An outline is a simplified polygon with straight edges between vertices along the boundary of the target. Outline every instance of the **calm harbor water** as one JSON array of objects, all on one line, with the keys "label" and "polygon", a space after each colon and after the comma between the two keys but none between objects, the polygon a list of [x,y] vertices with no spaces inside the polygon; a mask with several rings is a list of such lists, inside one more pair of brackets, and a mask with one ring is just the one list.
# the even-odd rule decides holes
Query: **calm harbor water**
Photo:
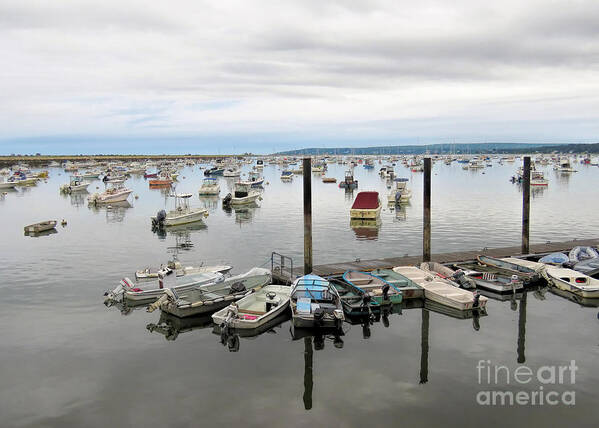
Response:
[{"label": "calm harbor water", "polygon": [[[596,307],[584,307],[546,291],[530,292],[512,302],[491,299],[477,330],[472,319],[459,319],[419,308],[406,309],[368,327],[346,323],[343,337],[292,338],[288,320],[257,337],[239,339],[239,352],[229,352],[207,319],[179,320],[140,310],[124,311],[103,305],[103,291],[113,288],[123,276],[133,277],[136,269],[166,263],[179,242],[194,244],[177,254],[184,265],[227,263],[239,274],[254,266],[269,266],[271,250],[287,255],[300,265],[303,251],[302,178],[296,175],[291,183],[280,181],[280,168],[271,164],[263,169],[267,184],[259,206],[226,213],[218,198],[197,197],[203,175],[198,166],[181,170],[177,192],[193,192],[192,206],[204,206],[211,211],[204,228],[180,229],[162,236],[152,232],[149,217],[172,203],[160,190],[150,190],[143,177],[133,177],[125,184],[135,191],[128,207],[88,208],[86,195],[60,195],[57,188],[68,180],[68,172],[51,168],[48,181],[10,193],[0,200],[3,236],[0,242],[0,319],[4,327],[0,343],[0,411],[3,426],[221,426],[225,424],[249,426],[481,426],[596,426],[599,374],[599,321]],[[464,171],[459,164],[438,163],[434,167],[432,181],[432,249],[436,252],[519,245],[522,195],[519,185],[508,182],[519,164],[494,165],[481,171]],[[422,236],[422,175],[397,165],[397,175],[410,178],[412,203],[398,211],[385,208],[379,229],[351,229],[348,212],[355,196],[313,175],[314,264],[421,253]],[[533,190],[531,209],[531,243],[599,236],[596,190],[599,168],[578,165],[579,173],[561,176],[546,166],[549,188]],[[575,360],[577,368],[575,384],[518,384],[500,377],[498,384],[479,383],[477,365],[481,359],[514,370],[523,364],[534,370],[544,366],[566,365]],[[534,392],[541,387],[546,391],[575,391],[575,405],[478,405],[477,394],[485,390]],[[65,218],[69,223],[56,234],[40,237],[23,237],[23,226],[40,220]],[[384,198],[388,192],[376,165],[375,170],[354,169],[360,190],[378,190]],[[342,179],[346,165],[330,165],[326,175]],[[227,193],[234,180],[221,177],[221,197]],[[169,325],[168,331],[147,329],[148,324]],[[89,190],[104,186],[96,180]]]}]

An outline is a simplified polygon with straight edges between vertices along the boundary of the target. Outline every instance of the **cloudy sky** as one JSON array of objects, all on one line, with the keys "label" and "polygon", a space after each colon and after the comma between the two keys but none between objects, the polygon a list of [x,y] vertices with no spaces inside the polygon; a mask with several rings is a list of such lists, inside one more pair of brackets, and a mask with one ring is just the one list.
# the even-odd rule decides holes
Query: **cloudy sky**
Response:
[{"label": "cloudy sky", "polygon": [[445,142],[594,142],[599,141],[599,0],[406,1],[238,0],[148,2],[139,0],[1,0],[0,5],[0,44],[2,59],[0,86],[0,153],[41,151],[45,153],[142,152],[264,152],[309,146],[353,146]]}]

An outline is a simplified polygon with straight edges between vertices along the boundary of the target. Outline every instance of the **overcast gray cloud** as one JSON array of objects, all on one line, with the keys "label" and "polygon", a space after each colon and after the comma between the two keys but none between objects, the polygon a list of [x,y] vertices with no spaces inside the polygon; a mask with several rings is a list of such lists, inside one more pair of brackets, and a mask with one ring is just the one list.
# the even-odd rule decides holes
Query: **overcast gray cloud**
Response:
[{"label": "overcast gray cloud", "polygon": [[52,0],[0,1],[0,47],[3,53],[0,84],[0,139],[54,135],[237,135],[276,133],[281,136],[305,133],[312,138],[350,135],[371,138],[478,138],[501,140],[533,138],[594,139],[599,132],[599,1],[549,1],[385,1],[176,1],[172,2]]}]

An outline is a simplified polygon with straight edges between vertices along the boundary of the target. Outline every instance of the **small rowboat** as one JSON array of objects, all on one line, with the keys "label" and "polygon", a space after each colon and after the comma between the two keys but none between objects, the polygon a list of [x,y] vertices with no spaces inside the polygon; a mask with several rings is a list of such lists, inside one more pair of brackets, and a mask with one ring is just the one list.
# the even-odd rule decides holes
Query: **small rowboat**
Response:
[{"label": "small rowboat", "polygon": [[215,324],[222,326],[226,326],[235,329],[254,329],[260,327],[284,312],[289,306],[291,287],[280,285],[266,285],[261,289],[244,297],[238,301],[219,311],[213,314],[212,318]]},{"label": "small rowboat", "polygon": [[392,269],[396,272],[406,277],[420,285],[425,291],[425,298],[441,304],[447,306],[460,310],[468,310],[485,307],[488,299],[479,295],[456,287],[440,277],[416,267],[406,266],[402,266]]},{"label": "small rowboat", "polygon": [[359,192],[350,210],[350,219],[376,219],[380,217],[381,205],[378,192],[374,191]]},{"label": "small rowboat", "polygon": [[323,177],[322,180],[323,183],[336,183],[336,178],[332,177]]},{"label": "small rowboat", "polygon": [[370,272],[383,279],[397,288],[402,291],[402,300],[409,299],[420,298],[424,298],[424,289],[417,284],[406,277],[390,269],[376,269]]},{"label": "small rowboat", "polygon": [[343,274],[343,278],[346,282],[355,287],[364,293],[369,295],[377,304],[398,304],[402,302],[403,295],[401,291],[394,285],[382,278],[367,272],[361,272],[352,270],[348,270]]},{"label": "small rowboat", "polygon": [[50,230],[55,228],[57,221],[53,220],[49,220],[51,221],[46,221],[33,224],[25,226],[24,228],[24,232],[27,233],[38,233]]},{"label": "small rowboat", "polygon": [[150,180],[148,185],[152,188],[157,187],[166,187],[170,186],[173,182],[173,180],[169,178],[170,179],[160,179]]}]

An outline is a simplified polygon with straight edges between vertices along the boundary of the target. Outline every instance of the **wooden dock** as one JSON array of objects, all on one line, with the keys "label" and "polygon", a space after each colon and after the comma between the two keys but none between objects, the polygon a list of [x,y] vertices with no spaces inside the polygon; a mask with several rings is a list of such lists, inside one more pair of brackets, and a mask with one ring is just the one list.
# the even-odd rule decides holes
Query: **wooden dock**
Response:
[{"label": "wooden dock", "polygon": [[[398,266],[419,265],[422,261],[422,256],[406,256],[377,259],[368,259],[364,260],[358,259],[352,261],[326,264],[314,266],[312,273],[321,276],[337,275],[349,270],[369,271],[380,268],[387,269]],[[443,263],[449,263],[473,260],[480,255],[484,255],[497,258],[516,256],[523,256],[520,245],[500,248],[487,248],[469,251],[432,254],[431,260]],[[599,238],[578,240],[562,242],[549,242],[542,244],[530,244],[530,255],[540,255],[555,252],[568,252],[575,246],[599,246]],[[273,266],[273,280],[282,283],[291,283],[296,277],[304,275],[303,266],[294,264],[292,272],[288,266]]]}]

